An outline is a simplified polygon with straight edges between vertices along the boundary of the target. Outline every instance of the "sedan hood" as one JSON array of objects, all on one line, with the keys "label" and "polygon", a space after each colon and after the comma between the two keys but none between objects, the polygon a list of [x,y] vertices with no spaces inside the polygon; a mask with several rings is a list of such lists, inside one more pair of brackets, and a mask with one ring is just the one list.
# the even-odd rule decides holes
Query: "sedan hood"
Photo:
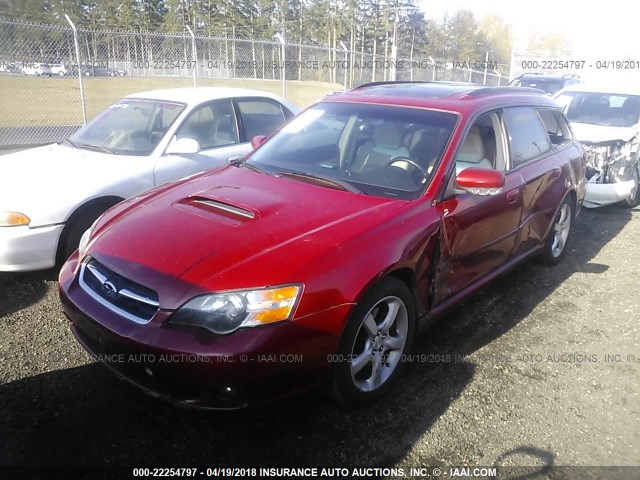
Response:
[{"label": "sedan hood", "polygon": [[56,144],[40,147],[0,156],[0,210],[24,213],[32,219],[31,226],[45,225],[63,222],[71,209],[80,201],[96,196],[128,176],[137,174],[147,168],[148,158],[108,154]]},{"label": "sedan hood", "polygon": [[616,142],[621,142],[625,143],[629,141],[637,135],[638,131],[636,127],[620,127],[572,122],[571,126],[577,138],[581,143],[592,144],[606,144]]},{"label": "sedan hood", "polygon": [[120,274],[160,292],[161,308],[175,309],[186,299],[200,292],[271,285],[302,280],[291,277],[291,273],[299,271],[303,263],[329,250],[339,248],[343,242],[389,217],[407,202],[361,195],[254,172],[247,168],[230,167],[182,181],[169,188],[148,195],[135,202],[127,202],[111,211],[103,224],[99,226],[87,253]]}]

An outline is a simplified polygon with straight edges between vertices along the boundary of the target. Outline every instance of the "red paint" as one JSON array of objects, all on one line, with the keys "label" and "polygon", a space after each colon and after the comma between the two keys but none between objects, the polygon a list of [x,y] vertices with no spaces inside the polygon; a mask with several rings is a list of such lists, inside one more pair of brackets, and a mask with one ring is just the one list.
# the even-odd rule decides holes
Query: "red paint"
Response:
[{"label": "red paint", "polygon": [[503,188],[505,181],[504,173],[499,171],[479,168],[468,168],[460,172],[456,177],[456,183],[459,187],[466,188]]},{"label": "red paint", "polygon": [[[460,121],[423,197],[413,201],[380,198],[333,189],[229,166],[164,186],[114,207],[100,219],[87,253],[117,273],[158,292],[161,309],[147,325],[139,325],[118,316],[91,298],[79,287],[76,275],[77,254],[71,257],[60,272],[60,293],[64,309],[77,330],[95,324],[98,340],[144,352],[187,352],[206,356],[231,355],[235,363],[179,364],[164,367],[174,378],[183,378],[191,386],[231,385],[248,391],[249,397],[275,379],[302,384],[318,382],[330,368],[326,356],[335,352],[349,314],[363,294],[381,277],[401,270],[410,276],[417,308],[424,324],[541,246],[561,201],[572,192],[580,203],[584,195],[584,167],[579,146],[568,146],[542,159],[505,173],[471,168],[456,176],[459,186],[490,188],[503,187],[500,195],[476,196],[464,192],[444,199],[455,153],[473,119],[488,108],[515,105],[556,106],[544,95],[508,94],[436,99],[392,95],[367,95],[366,89],[329,97],[329,102],[357,102],[437,108],[459,113]],[[169,326],[166,322],[174,310],[196,295],[208,292],[271,286],[286,284],[304,284],[304,292],[291,320],[267,326],[241,329],[223,337],[200,329]],[[303,354],[302,363],[274,364],[239,363],[239,355]],[[194,205],[193,198],[215,201],[250,212],[253,218],[245,218]],[[166,396],[180,400],[180,395],[170,393]]]}]

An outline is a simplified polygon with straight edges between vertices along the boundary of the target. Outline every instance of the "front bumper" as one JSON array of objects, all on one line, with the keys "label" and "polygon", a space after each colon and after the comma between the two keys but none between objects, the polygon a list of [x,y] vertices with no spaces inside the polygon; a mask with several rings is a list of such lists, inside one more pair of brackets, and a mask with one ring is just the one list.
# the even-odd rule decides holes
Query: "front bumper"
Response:
[{"label": "front bumper", "polygon": [[64,225],[51,226],[31,228],[27,226],[5,227],[0,227],[0,271],[26,271],[50,268],[55,265],[58,242],[63,229]]},{"label": "front bumper", "polygon": [[341,332],[326,329],[326,325],[341,324],[348,314],[350,305],[336,307],[296,320],[263,327],[242,329],[225,336],[215,335],[203,330],[171,327],[165,324],[172,312],[160,309],[148,324],[140,325],[119,316],[91,297],[80,287],[74,273],[78,258],[74,254],[61,270],[59,286],[62,305],[65,313],[71,322],[71,328],[78,341],[94,358],[107,366],[118,375],[154,397],[182,406],[204,409],[231,410],[281,398],[317,385],[326,380],[330,365],[328,355],[335,353]]},{"label": "front bumper", "polygon": [[584,206],[588,208],[595,208],[617,203],[627,199],[631,194],[634,187],[634,179],[622,182],[614,183],[587,183],[587,187],[584,202]]}]

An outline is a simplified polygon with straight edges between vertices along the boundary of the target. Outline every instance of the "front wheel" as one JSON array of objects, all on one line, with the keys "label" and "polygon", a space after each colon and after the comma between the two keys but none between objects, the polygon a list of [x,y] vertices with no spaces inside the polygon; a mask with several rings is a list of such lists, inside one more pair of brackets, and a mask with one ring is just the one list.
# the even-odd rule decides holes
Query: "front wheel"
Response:
[{"label": "front wheel", "polygon": [[395,383],[403,366],[405,353],[410,349],[415,329],[415,309],[412,295],[407,286],[396,278],[388,277],[377,284],[357,305],[346,327],[337,355],[338,361],[334,366],[332,386],[334,397],[339,402],[349,406],[359,406],[374,400],[383,394]]},{"label": "front wheel", "polygon": [[65,227],[62,234],[60,243],[57,254],[57,264],[60,265],[65,262],[78,247],[81,238],[84,233],[95,221],[103,212],[105,210],[99,209],[95,209],[85,213],[80,217],[75,219]]},{"label": "front wheel", "polygon": [[630,195],[625,201],[625,205],[631,208],[637,206],[640,202],[640,195],[639,191],[640,177],[638,171],[638,166],[637,164],[632,167],[632,177],[633,175],[634,186]]},{"label": "front wheel", "polygon": [[573,203],[570,198],[565,198],[554,220],[553,226],[546,239],[540,258],[541,263],[548,265],[554,265],[560,262],[566,253],[566,246],[570,236],[573,218]]}]

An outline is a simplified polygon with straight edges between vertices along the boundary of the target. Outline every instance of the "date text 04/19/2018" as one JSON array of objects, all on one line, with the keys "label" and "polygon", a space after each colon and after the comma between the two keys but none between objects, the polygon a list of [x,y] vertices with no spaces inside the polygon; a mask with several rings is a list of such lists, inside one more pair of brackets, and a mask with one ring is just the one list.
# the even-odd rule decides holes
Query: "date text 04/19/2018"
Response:
[{"label": "date text 04/19/2018", "polygon": [[527,70],[584,70],[588,69],[605,70],[633,70],[640,69],[640,60],[629,60],[601,59],[593,61],[581,60],[570,60],[551,59],[547,60],[524,60],[520,62],[520,67]]}]

